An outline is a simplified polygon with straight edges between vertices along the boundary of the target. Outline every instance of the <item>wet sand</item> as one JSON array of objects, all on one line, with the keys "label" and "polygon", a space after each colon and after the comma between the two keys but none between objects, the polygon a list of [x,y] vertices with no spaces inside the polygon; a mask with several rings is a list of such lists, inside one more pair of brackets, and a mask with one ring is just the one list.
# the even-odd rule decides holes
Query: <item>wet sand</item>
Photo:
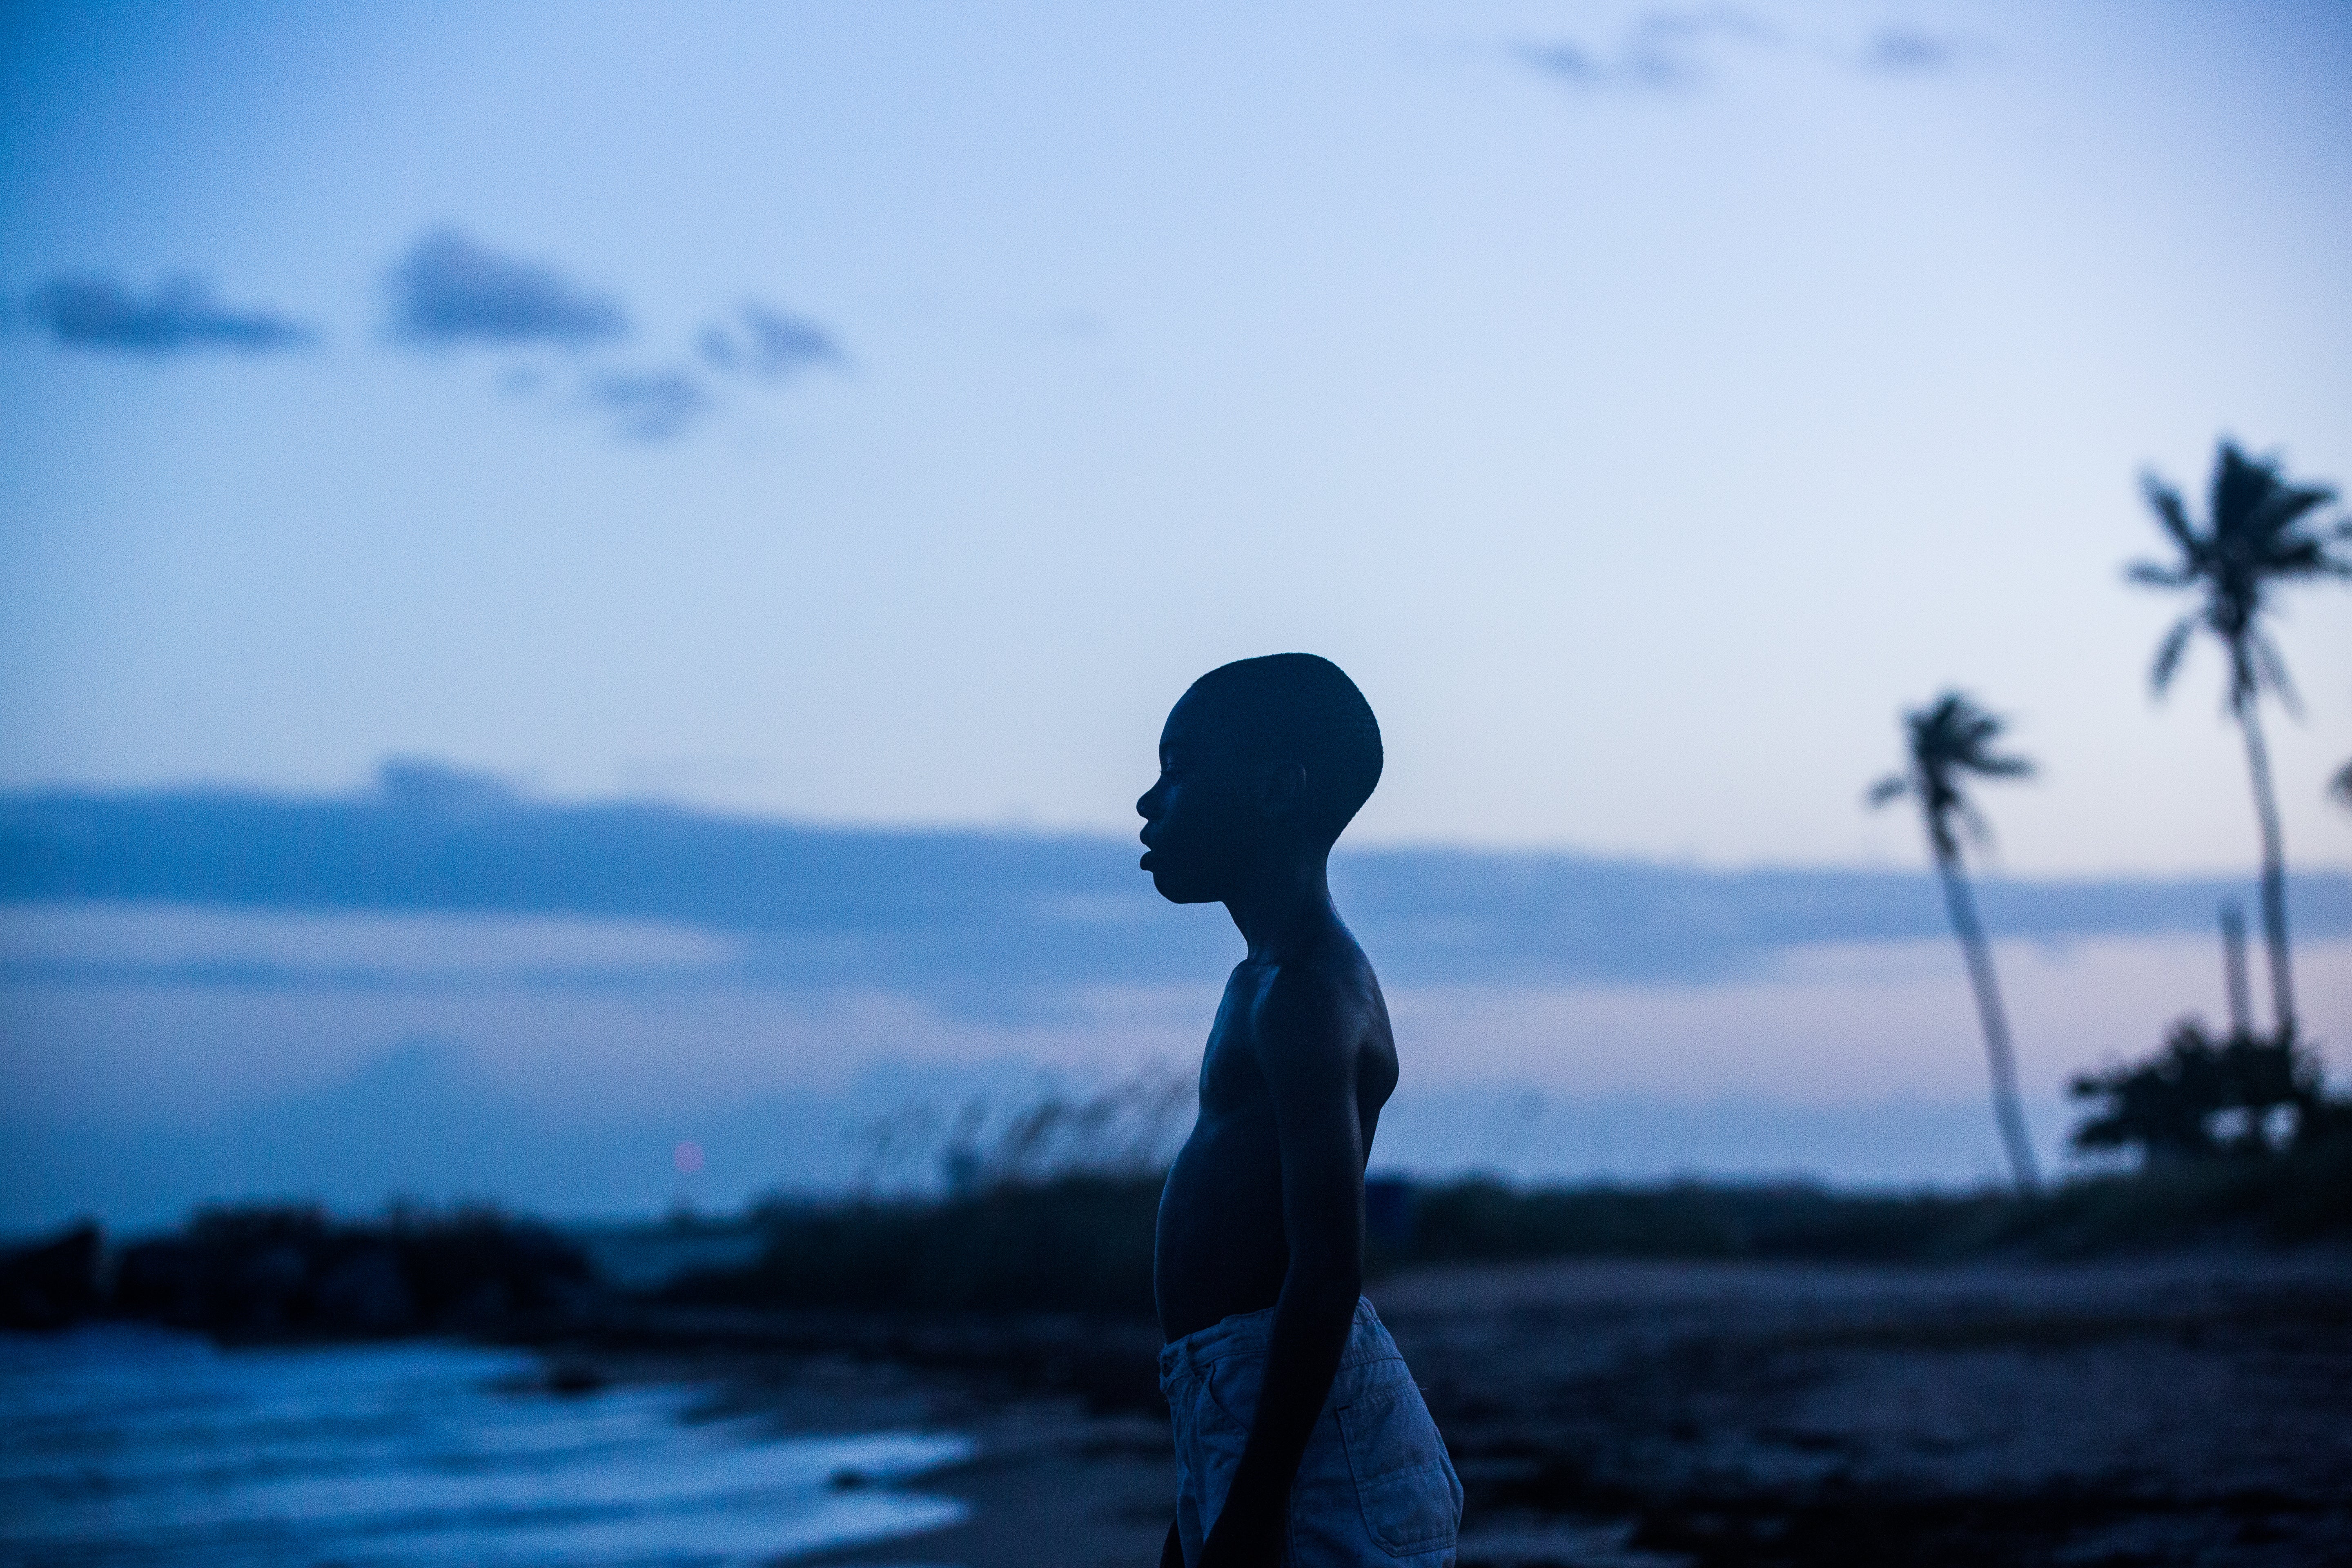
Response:
[{"label": "wet sand", "polygon": [[[2352,1253],[2180,1257],[2064,1266],[1977,1265],[1939,1269],[1687,1263],[1574,1262],[1423,1272],[1381,1281],[1370,1293],[1427,1390],[1469,1493],[1461,1567],[1907,1564],[2202,1564],[2250,1568],[2352,1562]],[[885,1546],[806,1559],[813,1563],[1052,1568],[1155,1563],[1174,1481],[1164,1413],[1149,1407],[1148,1340],[1138,1324],[1086,1328],[1061,1321],[1045,1338],[1098,1339],[1091,1352],[1040,1356],[1036,1332],[996,1366],[970,1328],[926,1339],[920,1368],[870,1353],[737,1357],[723,1397],[803,1431],[927,1426],[974,1434],[977,1458],[918,1487],[971,1503],[967,1523]]]},{"label": "wet sand", "polygon": [[[978,1568],[997,1564],[1075,1568],[1156,1563],[1172,1505],[1176,1472],[1164,1413],[1141,1406],[1131,1380],[1120,1378],[1113,1401],[1040,1387],[1061,1380],[1024,1356],[1006,1366],[987,1365],[966,1346],[961,1365],[941,1365],[935,1342],[920,1366],[860,1352],[761,1352],[742,1348],[559,1352],[551,1365],[562,1374],[634,1382],[693,1382],[709,1390],[698,1414],[713,1417],[763,1415],[785,1434],[813,1435],[893,1430],[958,1433],[975,1440],[971,1460],[929,1474],[904,1489],[959,1500],[968,1508],[964,1521],[910,1538],[793,1556],[789,1562],[815,1568]],[[1133,1358],[1143,1325],[1120,1324],[1108,1333],[1119,1351]],[[845,1488],[869,1484],[853,1474],[836,1479]],[[808,1325],[795,1322],[788,1332],[802,1339]]]},{"label": "wet sand", "polygon": [[972,1462],[934,1478],[919,1489],[963,1500],[971,1510],[966,1522],[899,1542],[795,1560],[823,1568],[854,1565],[958,1564],[964,1568],[1027,1564],[1038,1568],[1153,1568],[1171,1514],[1175,1471],[1165,1422],[1144,1417],[1090,1418],[1067,1409],[1016,1411],[982,1429],[980,1453]]}]

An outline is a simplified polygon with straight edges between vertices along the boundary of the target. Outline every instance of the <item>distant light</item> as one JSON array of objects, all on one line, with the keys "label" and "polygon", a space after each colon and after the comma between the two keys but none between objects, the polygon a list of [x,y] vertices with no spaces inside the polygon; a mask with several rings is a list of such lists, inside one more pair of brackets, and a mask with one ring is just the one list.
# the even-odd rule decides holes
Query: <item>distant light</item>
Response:
[{"label": "distant light", "polygon": [[704,1168],[705,1155],[702,1148],[697,1142],[680,1142],[674,1150],[674,1163],[679,1173],[690,1175],[699,1172]]}]

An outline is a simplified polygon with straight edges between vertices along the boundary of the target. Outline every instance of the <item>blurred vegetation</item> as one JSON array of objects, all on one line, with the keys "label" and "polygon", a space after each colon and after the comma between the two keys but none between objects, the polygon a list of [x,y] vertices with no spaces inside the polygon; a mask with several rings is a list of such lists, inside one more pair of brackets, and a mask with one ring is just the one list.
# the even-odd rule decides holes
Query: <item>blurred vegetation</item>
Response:
[{"label": "blurred vegetation", "polygon": [[846,1200],[771,1198],[753,1205],[752,1217],[769,1236],[761,1258],[746,1268],[698,1271],[666,1291],[670,1300],[740,1306],[942,1310],[1044,1310],[1116,1314],[1150,1311],[1153,1238],[1162,1175],[1192,1108],[1193,1084],[1162,1068],[1150,1068],[1129,1078],[1084,1087],[1050,1080],[1010,1107],[976,1096],[950,1116],[918,1100],[863,1130],[868,1155],[857,1194]]},{"label": "blurred vegetation", "polygon": [[1041,1180],[1007,1181],[954,1196],[771,1204],[760,1212],[770,1239],[761,1259],[745,1268],[689,1274],[664,1293],[669,1301],[761,1308],[897,1308],[920,1310],[1034,1310],[1109,1314],[1150,1313],[1154,1230],[1160,1183],[1155,1176],[1077,1173]]},{"label": "blurred vegetation", "polygon": [[[314,1206],[262,1205],[200,1210],[180,1233],[125,1246],[106,1267],[93,1226],[0,1257],[0,1315],[10,1328],[56,1328],[91,1312],[160,1321],[230,1340],[326,1339],[457,1332],[531,1337],[636,1325],[647,1307],[848,1313],[1038,1313],[1142,1321],[1151,1314],[1154,1231],[1167,1149],[1189,1106],[1190,1087],[1156,1075],[1085,1092],[1056,1088],[1000,1114],[979,1101],[951,1118],[908,1110],[877,1126],[874,1143],[902,1168],[929,1163],[939,1173],[927,1190],[867,1188],[845,1197],[766,1199],[735,1223],[761,1233],[754,1261],[688,1273],[650,1296],[627,1297],[601,1284],[583,1249],[552,1227],[483,1207],[394,1209],[374,1221],[336,1220]],[[1423,1267],[1582,1258],[1926,1265],[1998,1258],[2063,1259],[2127,1251],[2352,1241],[2352,1103],[2326,1099],[2306,1054],[2245,1037],[2217,1041],[2184,1024],[2155,1059],[2082,1079],[2083,1092],[2109,1105],[2077,1135],[2084,1146],[2141,1148],[2138,1170],[2075,1178],[2035,1191],[1853,1193],[1801,1183],[1675,1183],[1523,1187],[1489,1176],[1426,1184],[1379,1177],[1367,1184],[1367,1272],[1374,1278]],[[690,1312],[672,1326],[676,1333],[706,1333]],[[2149,1110],[2149,1083],[2174,1098]],[[2291,1138],[2268,1111],[2293,1111]]]},{"label": "blurred vegetation", "polygon": [[1928,1264],[1998,1256],[2063,1258],[2111,1252],[2235,1242],[2289,1244],[2352,1235],[2352,1137],[2337,1137],[2282,1155],[2071,1179],[2030,1196],[2001,1191],[1876,1194],[1840,1193],[1808,1184],[1672,1184],[1517,1189],[1497,1181],[1473,1179],[1414,1194],[1409,1228],[1370,1250],[1381,1267],[1551,1258],[1683,1258]]},{"label": "blurred vegetation", "polygon": [[[2352,1131],[2339,1106],[2326,1127],[2283,1151],[2153,1163],[2135,1172],[2074,1178],[2038,1192],[1854,1194],[1802,1184],[1676,1183],[1524,1187],[1484,1176],[1427,1184],[1376,1181],[1367,1270],[1374,1279],[1419,1267],[1602,1258],[1927,1265],[2000,1258],[2064,1259],[2133,1251],[2352,1241]],[[593,1326],[608,1304],[583,1252],[553,1229],[486,1210],[403,1212],[375,1222],[338,1222],[310,1207],[205,1210],[181,1233],[124,1247],[107,1279],[93,1279],[95,1231],[0,1258],[1,1293],[26,1304],[8,1327],[58,1327],[89,1310],[191,1328],[230,1341],[387,1337],[428,1331],[530,1335]],[[999,1180],[961,1194],[770,1202],[750,1217],[766,1235],[754,1263],[688,1274],[654,1298],[664,1306],[778,1310],[1047,1313],[1148,1319],[1159,1176],[1081,1172]]]},{"label": "blurred vegetation", "polygon": [[859,1193],[929,1191],[933,1179],[952,1196],[1082,1176],[1111,1180],[1157,1179],[1169,1163],[1193,1110],[1195,1087],[1190,1079],[1157,1064],[1123,1078],[1076,1086],[1050,1076],[1009,1107],[983,1094],[972,1096],[951,1117],[919,1098],[857,1131],[866,1153],[857,1184]]},{"label": "blurred vegetation", "polygon": [[[1368,1271],[1374,1277],[1424,1266],[1579,1258],[1930,1264],[2002,1257],[2055,1259],[2197,1246],[2282,1245],[2352,1237],[2352,1131],[2279,1152],[2073,1179],[2026,1196],[2011,1192],[1844,1194],[1809,1184],[1687,1182],[1524,1188],[1487,1177],[1423,1185],[1377,1183],[1381,1225],[1368,1239]],[[1153,1176],[1079,1174],[1006,1182],[948,1197],[772,1205],[761,1214],[769,1242],[756,1264],[687,1276],[663,1293],[671,1303],[765,1309],[1045,1311],[1139,1316],[1151,1312],[1151,1249],[1160,1184]]]},{"label": "blurred vegetation", "polygon": [[2136,1149],[2147,1165],[2265,1155],[2293,1145],[2307,1146],[2341,1134],[2352,1107],[2326,1096],[2323,1071],[2315,1055],[2290,1036],[2265,1038],[2241,1026],[2225,1037],[2210,1036],[2200,1019],[2184,1018],[2174,1026],[2162,1047],[2148,1059],[2076,1077],[2069,1087],[2070,1097],[2098,1103],[2098,1109],[2075,1130],[2072,1141],[2080,1150]]}]

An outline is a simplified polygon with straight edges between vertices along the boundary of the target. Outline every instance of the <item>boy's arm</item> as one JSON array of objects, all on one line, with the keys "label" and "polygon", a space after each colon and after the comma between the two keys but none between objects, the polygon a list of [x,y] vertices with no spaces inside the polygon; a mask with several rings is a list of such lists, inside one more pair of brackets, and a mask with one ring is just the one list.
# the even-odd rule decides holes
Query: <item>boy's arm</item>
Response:
[{"label": "boy's arm", "polygon": [[1344,996],[1325,976],[1278,974],[1262,1003],[1253,1035],[1276,1119],[1288,1266],[1274,1317],[1263,1384],[1247,1444],[1220,1515],[1204,1546],[1201,1568],[1276,1563],[1284,1548],[1290,1487],[1331,1386],[1353,1320],[1361,1287],[1363,1153],[1356,1101],[1355,1065],[1360,1030]]}]

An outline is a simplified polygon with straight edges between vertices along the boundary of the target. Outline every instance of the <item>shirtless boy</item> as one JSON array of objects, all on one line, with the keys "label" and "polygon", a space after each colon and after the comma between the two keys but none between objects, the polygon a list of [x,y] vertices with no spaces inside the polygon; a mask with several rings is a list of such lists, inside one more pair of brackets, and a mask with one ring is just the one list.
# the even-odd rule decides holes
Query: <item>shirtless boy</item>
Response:
[{"label": "shirtless boy", "polygon": [[1147,869],[1161,895],[1177,903],[1223,902],[1248,944],[1226,987],[1203,1057],[1198,1121],[1171,1170],[1159,1213],[1155,1264],[1163,1388],[1171,1408],[1180,1472],[1178,1512],[1162,1552],[1162,1568],[1349,1564],[1435,1568],[1453,1563],[1462,1490],[1416,1385],[1361,1288],[1364,1173],[1380,1111],[1399,1078],[1394,1044],[1376,976],[1331,902],[1325,866],[1334,840],[1376,785],[1383,758],[1377,722],[1358,689],[1333,663],[1307,654],[1283,654],[1225,665],[1197,680],[1171,712],[1160,742],[1160,779],[1139,802]]}]

